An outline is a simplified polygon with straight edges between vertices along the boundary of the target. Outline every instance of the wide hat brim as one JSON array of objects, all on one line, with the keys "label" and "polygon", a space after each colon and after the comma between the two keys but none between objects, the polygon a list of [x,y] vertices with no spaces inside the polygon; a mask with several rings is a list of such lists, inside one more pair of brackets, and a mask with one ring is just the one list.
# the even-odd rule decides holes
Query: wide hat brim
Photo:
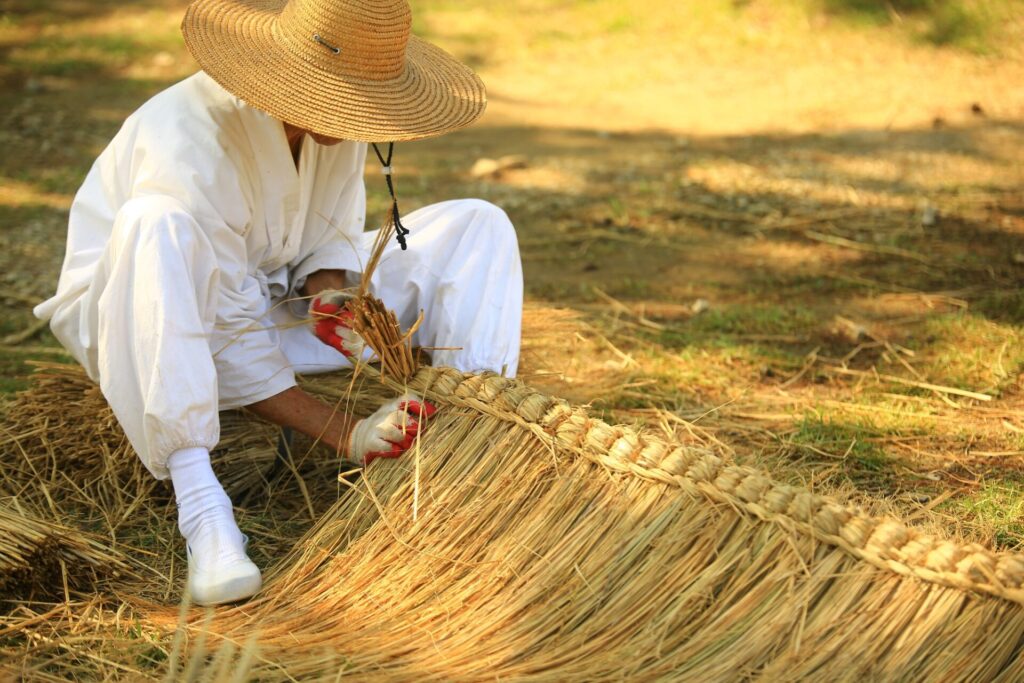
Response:
[{"label": "wide hat brim", "polygon": [[292,125],[329,137],[366,142],[407,141],[436,136],[468,126],[482,115],[486,107],[486,90],[478,75],[443,50],[410,35],[402,74],[387,80],[357,79],[330,72],[298,56],[284,46],[276,21],[285,0],[200,0],[189,5],[181,27],[187,47],[205,72],[227,90],[251,106]]}]

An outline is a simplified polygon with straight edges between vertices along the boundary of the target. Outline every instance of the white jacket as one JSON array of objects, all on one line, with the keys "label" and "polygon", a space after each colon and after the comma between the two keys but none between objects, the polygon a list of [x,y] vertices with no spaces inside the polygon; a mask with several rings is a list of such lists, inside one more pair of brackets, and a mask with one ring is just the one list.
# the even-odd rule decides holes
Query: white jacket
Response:
[{"label": "white jacket", "polygon": [[71,206],[67,251],[56,295],[34,309],[38,318],[52,318],[53,333],[94,378],[98,380],[96,327],[77,319],[90,312],[75,305],[89,287],[112,232],[116,214],[128,200],[148,195],[172,197],[182,203],[213,243],[221,276],[221,291],[229,296],[230,314],[220,321],[225,338],[244,338],[245,344],[230,344],[218,352],[217,363],[223,374],[232,375],[226,366],[244,364],[238,376],[287,376],[291,371],[272,333],[259,334],[267,290],[275,298],[292,295],[312,272],[326,268],[361,270],[352,243],[363,233],[365,221],[365,189],[363,179],[366,145],[349,141],[325,148],[306,136],[297,172],[280,122],[245,104],[200,72],[153,97],[126,120],[122,128],[94,164]]}]

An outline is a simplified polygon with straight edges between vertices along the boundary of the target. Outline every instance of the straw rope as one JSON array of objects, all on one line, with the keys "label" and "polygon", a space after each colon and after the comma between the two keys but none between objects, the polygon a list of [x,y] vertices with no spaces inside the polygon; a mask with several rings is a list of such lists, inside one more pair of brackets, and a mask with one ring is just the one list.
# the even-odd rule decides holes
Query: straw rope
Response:
[{"label": "straw rope", "polygon": [[[341,671],[360,680],[752,680],[777,681],[814,680],[1020,680],[1024,673],[1024,610],[1018,603],[881,569],[792,525],[765,523],[728,498],[686,494],[676,482],[666,483],[601,464],[600,457],[623,438],[633,453],[652,441],[630,429],[609,433],[579,410],[507,380],[425,369],[411,384],[443,405],[412,452],[400,460],[372,465],[285,557],[267,571],[265,588],[256,599],[204,622],[197,611],[191,618],[196,632],[235,642],[255,636],[265,657],[295,679],[319,679]],[[148,620],[174,623],[172,608],[145,609]],[[710,452],[687,447],[695,466]],[[723,472],[716,464],[708,474],[710,486]]]},{"label": "straw rope", "polygon": [[897,521],[869,515],[802,488],[776,482],[764,472],[751,467],[729,464],[709,450],[680,446],[624,426],[613,426],[564,401],[544,395],[520,382],[495,375],[476,375],[447,368],[423,368],[409,386],[434,400],[469,408],[502,420],[516,422],[553,446],[571,450],[610,470],[673,486],[692,496],[702,495],[769,522],[813,536],[877,567],[938,584],[1024,603],[1024,554],[991,551],[978,544],[959,544],[927,534]]}]

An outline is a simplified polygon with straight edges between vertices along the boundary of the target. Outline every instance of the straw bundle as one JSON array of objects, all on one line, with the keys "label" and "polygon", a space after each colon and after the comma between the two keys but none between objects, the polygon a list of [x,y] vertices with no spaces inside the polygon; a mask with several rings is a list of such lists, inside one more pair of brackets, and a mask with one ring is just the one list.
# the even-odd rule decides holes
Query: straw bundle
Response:
[{"label": "straw bundle", "polygon": [[94,537],[26,512],[6,503],[0,503],[0,596],[25,598],[59,595],[70,588],[81,588],[93,584],[102,577],[128,576],[134,573],[122,554],[107,547]]},{"label": "straw bundle", "polygon": [[[734,465],[702,444],[612,425],[513,380],[424,367],[406,385],[442,406],[413,451],[401,460],[374,463],[266,575],[266,588],[254,601],[207,616],[198,610],[190,613],[191,638],[180,654],[190,663],[227,643],[250,643],[259,656],[246,662],[251,678],[334,678],[341,672],[372,680],[431,678],[466,680],[494,679],[865,680],[1021,680],[1024,676],[1024,557],[931,537],[898,522],[872,517],[800,488],[778,484],[758,470]],[[351,401],[360,412],[374,408],[381,395],[407,386],[388,379],[389,390],[364,387],[347,374],[317,379],[319,393]],[[169,632],[179,624],[179,609],[129,595],[140,623]]]},{"label": "straw bundle", "polygon": [[[97,387],[78,365],[39,363],[32,377],[32,388],[19,394],[7,412],[7,426],[0,457],[6,473],[0,481],[0,493],[20,496],[53,507],[53,500],[59,499],[66,511],[74,500],[76,508],[89,508],[107,520],[121,520],[113,526],[126,523],[125,517],[142,504],[167,499],[170,490],[143,467]],[[276,468],[278,429],[234,411],[221,414],[222,439],[213,454],[214,466],[230,496],[239,497],[266,484],[268,475]]]},{"label": "straw bundle", "polygon": [[375,353],[376,359],[380,361],[382,373],[388,378],[400,382],[405,382],[413,376],[418,366],[413,355],[411,338],[419,324],[419,319],[410,330],[403,334],[394,313],[387,309],[380,300],[365,292],[346,302],[346,308],[353,314],[352,327]]},{"label": "straw bundle", "polygon": [[388,176],[393,203],[382,228],[377,231],[368,259],[362,270],[360,281],[355,296],[346,303],[346,308],[352,314],[351,327],[374,352],[381,365],[381,370],[384,375],[399,382],[405,382],[417,371],[418,365],[412,351],[411,337],[424,319],[422,313],[409,330],[403,332],[394,313],[387,308],[381,300],[371,294],[372,277],[383,256],[386,246],[400,228],[396,223],[398,216],[397,198]]},{"label": "straw bundle", "polygon": [[[705,448],[607,424],[509,379],[424,368],[410,386],[443,406],[409,458],[374,466],[272,572],[260,599],[221,613],[201,631],[236,642],[257,634],[262,659],[294,676],[315,678],[343,671],[363,679],[571,679],[672,678],[684,680],[1020,680],[1024,675],[1024,614],[1020,555],[961,545],[924,535],[893,520],[875,519],[805,490],[775,483],[761,471],[732,465]],[[171,623],[177,613],[152,609],[149,619]]]},{"label": "straw bundle", "polygon": [[39,363],[32,378],[33,390],[20,393],[7,412],[7,426],[2,444],[5,475],[0,482],[0,493],[11,495],[64,491],[73,497],[87,500],[90,506],[108,513],[125,508],[135,499],[153,492],[157,484],[134,454],[97,386],[75,365]]}]

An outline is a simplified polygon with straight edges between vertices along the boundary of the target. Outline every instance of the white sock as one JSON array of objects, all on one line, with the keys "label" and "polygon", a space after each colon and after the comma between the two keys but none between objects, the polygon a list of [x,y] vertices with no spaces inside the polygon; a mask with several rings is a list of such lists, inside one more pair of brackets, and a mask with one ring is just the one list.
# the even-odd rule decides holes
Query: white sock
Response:
[{"label": "white sock", "polygon": [[231,501],[211,468],[209,451],[202,447],[176,450],[168,459],[167,464],[172,481],[178,508],[178,527],[192,552],[193,560],[199,567],[210,567],[242,560],[246,555],[242,535],[234,519]]}]

